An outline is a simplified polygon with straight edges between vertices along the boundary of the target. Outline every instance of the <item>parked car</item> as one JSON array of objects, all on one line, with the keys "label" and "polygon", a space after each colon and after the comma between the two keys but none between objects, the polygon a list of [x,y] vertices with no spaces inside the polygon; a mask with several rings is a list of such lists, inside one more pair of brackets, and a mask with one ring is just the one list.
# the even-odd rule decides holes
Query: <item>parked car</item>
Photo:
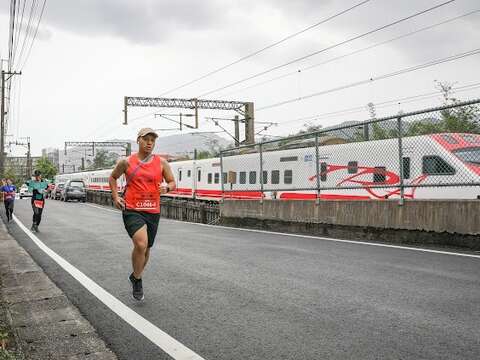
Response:
[{"label": "parked car", "polygon": [[55,200],[56,200],[60,199],[61,195],[61,191],[64,187],[65,183],[58,183],[52,191],[51,194],[51,198]]},{"label": "parked car", "polygon": [[20,199],[23,199],[25,197],[32,197],[32,193],[28,191],[28,186],[24,184],[20,188],[19,195],[20,193]]},{"label": "parked car", "polygon": [[77,180],[73,179],[66,181],[65,185],[61,191],[61,195],[60,199],[66,202],[73,199],[84,202],[86,201],[86,190],[85,183],[81,180]]}]

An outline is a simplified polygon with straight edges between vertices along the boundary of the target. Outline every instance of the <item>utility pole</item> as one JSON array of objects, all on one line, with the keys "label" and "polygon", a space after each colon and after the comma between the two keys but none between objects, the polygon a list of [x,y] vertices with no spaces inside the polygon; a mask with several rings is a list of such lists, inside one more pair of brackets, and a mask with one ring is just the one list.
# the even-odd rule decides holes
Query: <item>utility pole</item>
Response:
[{"label": "utility pole", "polygon": [[239,116],[237,115],[234,116],[235,134],[235,147],[239,147],[240,145],[240,129]]},{"label": "utility pole", "polygon": [[[30,137],[26,137],[27,142],[26,146],[27,144],[27,179],[29,179],[31,178],[32,170],[31,149]],[[24,144],[20,144],[20,143],[17,145],[26,145]]]},{"label": "utility pole", "polygon": [[[3,177],[4,174],[5,154],[5,114],[6,116],[5,107],[5,82],[9,80],[13,75],[21,75],[21,72],[13,72],[1,70],[1,81],[0,88],[1,86],[1,91],[0,122],[0,173]],[[5,77],[9,74],[8,78]]]}]

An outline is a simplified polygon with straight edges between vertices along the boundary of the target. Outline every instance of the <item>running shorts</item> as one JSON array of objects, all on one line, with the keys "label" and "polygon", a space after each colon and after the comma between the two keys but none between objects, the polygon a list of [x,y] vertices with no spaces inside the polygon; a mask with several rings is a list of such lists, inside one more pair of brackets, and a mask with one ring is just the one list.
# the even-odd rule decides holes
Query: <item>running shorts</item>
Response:
[{"label": "running shorts", "polygon": [[124,225],[130,237],[133,238],[133,236],[139,229],[145,225],[147,226],[148,244],[149,248],[153,246],[158,227],[159,222],[160,218],[160,214],[155,214],[137,211],[129,210],[124,210],[122,214]]}]

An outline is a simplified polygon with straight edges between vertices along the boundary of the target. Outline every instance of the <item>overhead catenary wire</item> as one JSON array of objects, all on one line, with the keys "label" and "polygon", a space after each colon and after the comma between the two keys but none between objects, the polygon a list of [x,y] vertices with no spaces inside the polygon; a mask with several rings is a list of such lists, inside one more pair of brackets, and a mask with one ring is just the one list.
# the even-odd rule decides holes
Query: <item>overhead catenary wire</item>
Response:
[{"label": "overhead catenary wire", "polygon": [[329,63],[331,63],[348,57],[354,55],[364,52],[383,45],[417,34],[424,31],[430,30],[436,27],[447,24],[466,17],[480,12],[480,9],[478,9],[464,14],[424,27],[418,29],[399,36],[394,37],[348,53],[324,61],[278,76],[252,85],[241,89],[234,90],[230,92],[220,95],[220,97],[223,97],[242,92],[264,85],[298,74],[298,73],[307,71]]},{"label": "overhead catenary wire", "polygon": [[371,78],[340,86],[326,90],[295,98],[285,100],[275,103],[258,108],[257,108],[256,112],[269,109],[295,102],[300,101],[346,89],[355,87],[377,81],[419,70],[440,64],[479,54],[480,52],[480,48],[478,48],[473,50],[444,58],[432,61],[415,66],[402,69],[389,73],[377,76]]},{"label": "overhead catenary wire", "polygon": [[348,39],[326,47],[311,53],[289,61],[284,63],[239,80],[233,82],[223,86],[200,94],[195,97],[200,98],[245,82],[272,72],[317,55],[319,54],[338,47],[383,30],[409,20],[447,5],[455,1],[456,0],[450,0],[429,8],[415,13],[385,25],[378,27],[374,29],[352,37]]},{"label": "overhead catenary wire", "polygon": [[[288,124],[306,121],[313,121],[322,120],[328,118],[332,118],[341,115],[347,115],[357,113],[366,110],[366,105],[352,107],[335,111],[297,118],[278,123],[280,127]],[[406,104],[407,103],[426,100],[440,95],[441,94],[437,91],[403,97],[376,103],[375,105],[376,109],[388,107],[394,105]],[[480,82],[470,84],[453,88],[452,90],[456,92],[461,92],[474,90],[480,88]]]},{"label": "overhead catenary wire", "polygon": [[163,96],[167,94],[183,88],[188,86],[222,71],[235,65],[243,61],[253,57],[278,45],[285,42],[318,26],[336,18],[361,6],[369,2],[371,0],[364,0],[344,10],[322,20],[299,31],[285,37],[273,43],[253,52],[246,55],[232,62],[218,68],[203,75],[185,83],[162,93],[158,96]]}]

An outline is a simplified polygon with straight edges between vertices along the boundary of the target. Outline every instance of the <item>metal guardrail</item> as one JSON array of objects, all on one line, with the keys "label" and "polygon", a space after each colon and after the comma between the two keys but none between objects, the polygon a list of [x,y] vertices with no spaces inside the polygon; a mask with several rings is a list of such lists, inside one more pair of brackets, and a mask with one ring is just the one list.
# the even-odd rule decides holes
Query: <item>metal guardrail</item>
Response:
[{"label": "metal guardrail", "polygon": [[[207,224],[217,224],[219,220],[220,214],[219,205],[214,203],[201,203],[189,201],[173,199],[166,197],[162,197],[161,202],[161,217],[175,220],[193,222]],[[87,201],[96,204],[114,207],[110,191],[87,191]]]},{"label": "metal guardrail", "polygon": [[222,180],[222,189],[226,197],[235,192],[261,192],[263,198],[265,193],[315,191],[317,198],[321,198],[321,193],[327,190],[341,191],[364,189],[376,198],[412,198],[415,191],[421,188],[467,187],[480,186],[480,176],[468,166],[480,161],[480,99],[406,113],[329,128],[314,132],[239,147],[222,151],[220,157]]}]

